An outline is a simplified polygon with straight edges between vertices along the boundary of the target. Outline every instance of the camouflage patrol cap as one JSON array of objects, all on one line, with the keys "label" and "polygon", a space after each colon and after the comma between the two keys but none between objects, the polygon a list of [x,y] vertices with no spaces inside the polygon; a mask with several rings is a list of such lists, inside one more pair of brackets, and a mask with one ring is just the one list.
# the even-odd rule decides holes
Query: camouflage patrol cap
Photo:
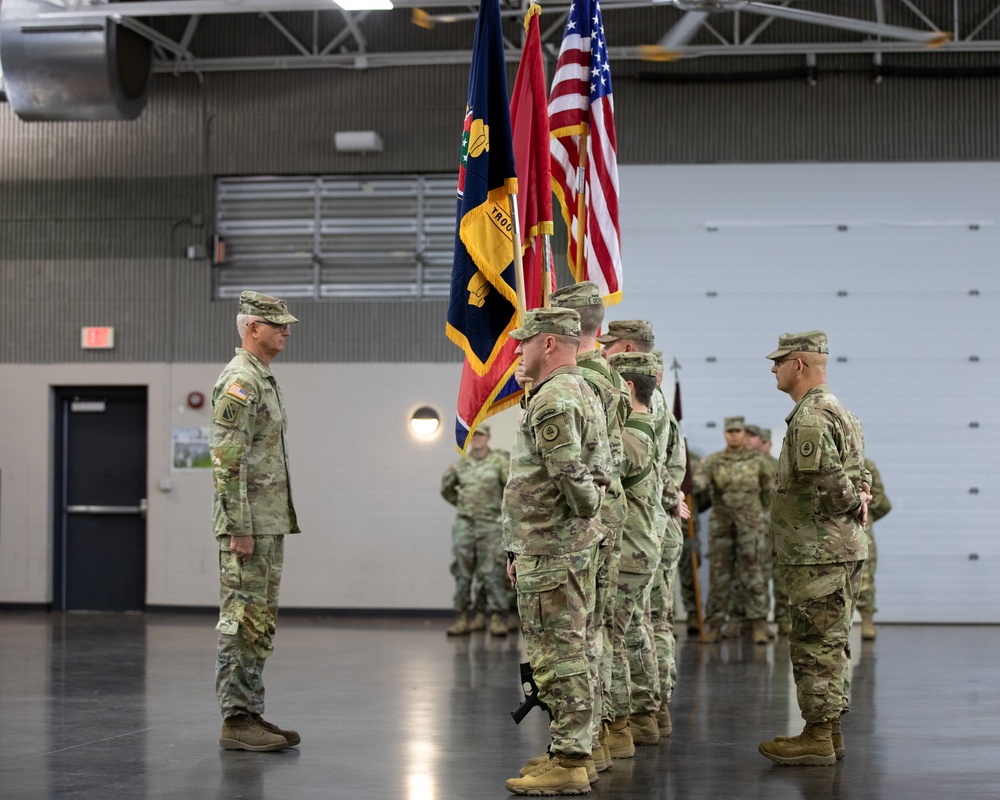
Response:
[{"label": "camouflage patrol cap", "polygon": [[771,429],[767,428],[760,428],[760,437],[763,442],[768,443],[772,441],[772,434]]},{"label": "camouflage patrol cap", "polygon": [[485,423],[480,423],[475,429],[473,435],[481,434],[488,435],[490,434],[490,428],[489,424]]},{"label": "camouflage patrol cap", "polygon": [[268,322],[279,324],[295,323],[299,320],[289,313],[286,301],[252,291],[243,291],[240,297],[240,313],[250,315],[261,318]]},{"label": "camouflage patrol cap", "polygon": [[735,416],[733,417],[728,417],[724,419],[724,429],[726,432],[738,430],[745,430],[745,418],[742,416]]},{"label": "camouflage patrol cap", "polygon": [[603,344],[609,344],[620,339],[644,342],[655,342],[651,322],[643,320],[619,320],[610,322],[607,333],[601,336],[597,337],[597,341]]},{"label": "camouflage patrol cap", "polygon": [[583,281],[559,289],[551,293],[549,300],[551,305],[555,307],[570,308],[576,309],[584,307],[602,305],[602,302],[597,284],[590,281]]},{"label": "camouflage patrol cap", "polygon": [[612,354],[608,360],[611,367],[621,374],[632,374],[656,377],[660,368],[657,360],[652,353],[643,353],[642,352],[623,352]]},{"label": "camouflage patrol cap", "polygon": [[743,427],[746,433],[759,438],[761,437],[761,430],[759,426],[752,424],[747,424]]},{"label": "camouflage patrol cap", "polygon": [[767,359],[775,360],[795,352],[803,352],[825,354],[829,352],[826,332],[818,330],[797,333],[785,333],[779,336],[778,349],[766,356]]},{"label": "camouflage patrol cap", "polygon": [[581,334],[579,314],[574,309],[549,307],[535,309],[528,311],[521,327],[511,331],[509,335],[516,340],[526,340],[540,333],[548,333],[579,338]]},{"label": "camouflage patrol cap", "polygon": [[658,349],[651,350],[651,355],[655,358],[660,372],[663,370],[663,364],[664,364],[662,351]]}]

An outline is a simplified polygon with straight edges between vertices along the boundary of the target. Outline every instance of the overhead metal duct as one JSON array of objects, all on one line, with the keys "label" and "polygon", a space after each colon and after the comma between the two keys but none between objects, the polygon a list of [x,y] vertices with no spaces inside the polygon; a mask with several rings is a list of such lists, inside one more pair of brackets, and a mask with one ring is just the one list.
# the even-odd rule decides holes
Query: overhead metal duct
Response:
[{"label": "overhead metal duct", "polygon": [[16,113],[24,120],[44,121],[97,120],[129,120],[137,118],[146,104],[152,75],[152,46],[148,39],[106,17],[73,17],[70,11],[66,17],[39,19],[38,15],[46,6],[36,0],[0,0],[0,59],[7,98]]}]

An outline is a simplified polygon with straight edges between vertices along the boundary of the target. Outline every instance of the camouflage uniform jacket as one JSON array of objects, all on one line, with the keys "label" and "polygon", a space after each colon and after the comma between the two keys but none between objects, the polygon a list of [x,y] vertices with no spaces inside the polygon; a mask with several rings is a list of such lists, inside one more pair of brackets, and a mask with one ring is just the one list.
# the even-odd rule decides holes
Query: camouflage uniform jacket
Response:
[{"label": "camouflage uniform jacket", "polygon": [[457,514],[473,519],[499,521],[503,494],[509,472],[510,454],[502,450],[489,449],[482,458],[477,458],[470,453],[450,466],[443,475],[440,489],[442,497],[457,509]]},{"label": "camouflage uniform jacket", "polygon": [[610,485],[602,503],[601,519],[609,529],[616,530],[624,524],[626,516],[625,496],[621,487],[622,441],[622,428],[631,411],[631,397],[629,389],[619,374],[611,368],[598,350],[578,354],[577,363],[584,378],[594,391],[604,409],[613,471]]},{"label": "camouflage uniform jacket", "polygon": [[215,492],[213,507],[214,535],[276,535],[299,532],[291,494],[285,433],[287,422],[278,385],[269,367],[248,351],[237,347],[235,357],[224,369],[214,387],[212,397],[211,451]]},{"label": "camouflage uniform jacket", "polygon": [[862,502],[859,494],[863,480],[871,483],[871,476],[864,464],[864,440],[860,423],[830,392],[826,384],[809,389],[786,419],[788,426],[780,454],[771,511],[771,531],[778,563],[797,565],[851,562],[867,558],[867,537],[862,526],[852,515]]},{"label": "camouflage uniform jacket", "polygon": [[610,485],[612,470],[604,413],[593,391],[583,378],[580,369],[576,366],[559,368],[536,387],[523,410],[513,449],[509,476],[503,499],[503,548],[510,552],[529,555],[556,555],[582,551],[597,543],[606,531],[599,517],[604,490]]},{"label": "camouflage uniform jacket", "polygon": [[886,495],[880,474],[875,464],[871,459],[865,458],[865,466],[871,474],[870,486],[873,497],[868,506],[868,522],[867,527],[871,528],[872,524],[888,514],[892,508],[891,502]]},{"label": "camouflage uniform jacket", "polygon": [[658,436],[658,453],[663,483],[663,506],[665,511],[669,511],[677,506],[680,501],[679,487],[683,481],[687,469],[686,445],[677,420],[669,409],[661,388],[657,387],[653,393],[649,410],[655,421],[654,427]]},{"label": "camouflage uniform jacket", "polygon": [[770,480],[771,490],[766,493],[766,496],[762,493],[762,501],[769,512],[772,496],[774,480],[777,473],[778,459],[768,454],[762,453],[761,456],[767,469],[770,473],[771,478]]},{"label": "camouflage uniform jacket", "polygon": [[711,454],[706,458],[698,475],[698,489],[707,488],[711,495],[713,509],[734,513],[763,514],[771,496],[774,472],[759,452],[748,450],[726,450]]},{"label": "camouflage uniform jacket", "polygon": [[[627,515],[623,531],[621,552],[620,571],[629,573],[652,574],[659,567],[662,545],[662,526],[656,526],[660,511],[659,507],[662,492],[659,472],[656,468],[656,449],[654,441],[642,430],[626,427],[623,432],[624,456],[622,466],[622,478],[626,486]],[[654,418],[647,412],[633,412],[630,419],[653,428]]]}]

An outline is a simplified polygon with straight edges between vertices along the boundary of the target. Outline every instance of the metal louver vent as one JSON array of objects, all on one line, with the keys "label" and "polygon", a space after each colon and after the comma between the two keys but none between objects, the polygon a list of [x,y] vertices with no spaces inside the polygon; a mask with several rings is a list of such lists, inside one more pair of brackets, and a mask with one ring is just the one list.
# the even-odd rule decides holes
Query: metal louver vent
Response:
[{"label": "metal louver vent", "polygon": [[446,297],[449,292],[454,246],[457,177],[452,175],[368,177],[218,178],[216,232],[225,241],[226,259],[215,267],[215,299],[234,298],[248,288],[288,298],[392,298]]}]

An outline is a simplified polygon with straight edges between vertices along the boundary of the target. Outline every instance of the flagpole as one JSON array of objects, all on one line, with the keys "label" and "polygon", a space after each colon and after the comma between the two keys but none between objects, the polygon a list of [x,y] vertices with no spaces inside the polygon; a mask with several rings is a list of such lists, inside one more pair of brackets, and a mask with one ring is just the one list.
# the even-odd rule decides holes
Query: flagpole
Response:
[{"label": "flagpole", "polygon": [[[517,207],[517,193],[512,193],[508,197],[510,211],[512,220],[513,232],[512,238],[516,286],[517,308],[517,323],[519,327],[524,323],[526,312],[526,301],[525,284],[522,251],[522,244]],[[532,383],[531,379],[526,379],[522,386],[526,397],[532,388]]]},{"label": "flagpole", "polygon": [[542,241],[543,253],[542,257],[543,265],[541,295],[541,303],[542,307],[549,307],[550,303],[552,268],[552,264],[550,238],[550,234],[542,234]]},{"label": "flagpole", "polygon": [[589,133],[589,124],[585,123],[580,138],[580,159],[578,171],[577,202],[577,210],[578,224],[576,262],[574,278],[579,282],[584,275],[583,268],[583,254],[586,231],[586,185],[587,153]]}]

